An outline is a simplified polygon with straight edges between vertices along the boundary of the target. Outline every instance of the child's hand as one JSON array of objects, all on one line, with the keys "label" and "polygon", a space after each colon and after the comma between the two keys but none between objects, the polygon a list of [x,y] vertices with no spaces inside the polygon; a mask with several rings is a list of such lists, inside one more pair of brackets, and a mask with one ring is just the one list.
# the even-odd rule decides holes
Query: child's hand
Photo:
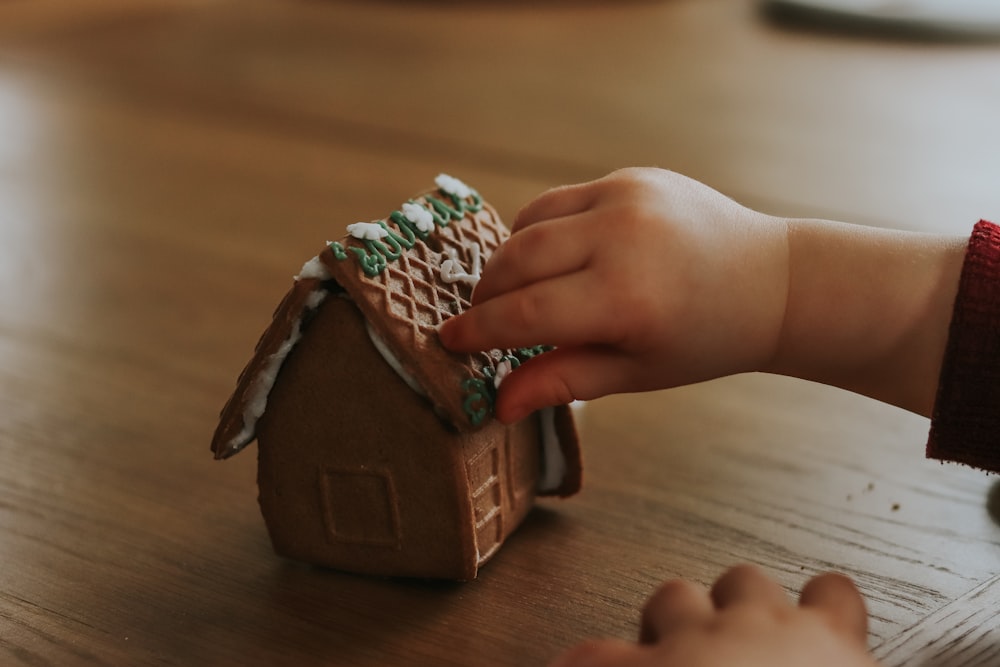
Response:
[{"label": "child's hand", "polygon": [[654,169],[624,169],[594,182],[550,190],[526,206],[514,220],[512,237],[488,260],[469,311],[446,322],[440,331],[444,345],[459,352],[549,344],[559,348],[528,361],[503,382],[496,407],[498,418],[509,423],[540,407],[609,394],[666,388],[763,367],[774,353],[782,323],[788,280],[786,227],[783,221],[746,209],[708,187],[675,173]]},{"label": "child's hand", "polygon": [[710,592],[683,581],[668,582],[651,597],[643,610],[640,644],[609,640],[585,643],[560,656],[552,667],[843,667],[878,667],[866,650],[867,618],[863,600],[851,581],[840,575],[828,574],[814,578],[803,588],[798,606],[794,606],[779,586],[754,567],[742,566],[730,570],[717,581]]}]

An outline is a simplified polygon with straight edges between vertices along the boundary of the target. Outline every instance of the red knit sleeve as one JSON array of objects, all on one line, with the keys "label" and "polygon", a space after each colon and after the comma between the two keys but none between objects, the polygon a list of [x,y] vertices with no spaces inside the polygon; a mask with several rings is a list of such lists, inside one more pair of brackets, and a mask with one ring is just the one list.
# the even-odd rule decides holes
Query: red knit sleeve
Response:
[{"label": "red knit sleeve", "polygon": [[1000,226],[981,220],[974,228],[966,253],[955,303],[933,412],[927,451],[927,457],[960,463],[1000,473]]}]

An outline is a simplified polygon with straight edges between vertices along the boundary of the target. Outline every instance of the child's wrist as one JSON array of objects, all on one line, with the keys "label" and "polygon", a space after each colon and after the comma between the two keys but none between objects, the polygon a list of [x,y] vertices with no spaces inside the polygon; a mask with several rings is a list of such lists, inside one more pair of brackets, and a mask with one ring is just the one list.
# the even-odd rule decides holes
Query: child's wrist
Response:
[{"label": "child's wrist", "polygon": [[768,371],[839,386],[927,415],[930,409],[964,248],[964,239],[876,228],[819,220],[790,220],[789,225],[789,300],[777,352]]}]

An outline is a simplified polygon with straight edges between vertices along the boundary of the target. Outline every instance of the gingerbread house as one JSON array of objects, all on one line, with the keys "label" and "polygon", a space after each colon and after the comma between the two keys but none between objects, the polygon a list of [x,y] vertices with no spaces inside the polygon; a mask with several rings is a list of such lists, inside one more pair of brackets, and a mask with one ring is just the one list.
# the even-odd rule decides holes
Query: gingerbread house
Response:
[{"label": "gingerbread house", "polygon": [[435,189],[412,199],[384,219],[348,226],[349,234],[306,263],[277,310],[221,414],[212,445],[216,458],[227,458],[257,439],[259,502],[275,551],[293,559],[358,573],[465,580],[472,579],[529,512],[537,495],[570,496],[580,488],[580,452],[570,407],[544,409],[509,427],[492,417],[493,399],[505,374],[545,348],[494,350],[468,356],[449,352],[438,343],[437,327],[447,318],[467,308],[482,264],[509,234],[494,209],[462,181],[441,174]]}]

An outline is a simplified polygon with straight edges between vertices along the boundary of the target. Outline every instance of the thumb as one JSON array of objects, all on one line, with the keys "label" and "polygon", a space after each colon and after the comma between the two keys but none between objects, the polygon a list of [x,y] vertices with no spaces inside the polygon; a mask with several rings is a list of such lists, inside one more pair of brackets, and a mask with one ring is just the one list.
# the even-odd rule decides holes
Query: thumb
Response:
[{"label": "thumb", "polygon": [[499,390],[495,408],[498,419],[505,423],[512,423],[543,407],[567,404],[575,400],[588,400],[626,389],[627,377],[623,355],[610,349],[596,346],[575,346],[558,348],[532,358],[523,363],[503,381]]}]

